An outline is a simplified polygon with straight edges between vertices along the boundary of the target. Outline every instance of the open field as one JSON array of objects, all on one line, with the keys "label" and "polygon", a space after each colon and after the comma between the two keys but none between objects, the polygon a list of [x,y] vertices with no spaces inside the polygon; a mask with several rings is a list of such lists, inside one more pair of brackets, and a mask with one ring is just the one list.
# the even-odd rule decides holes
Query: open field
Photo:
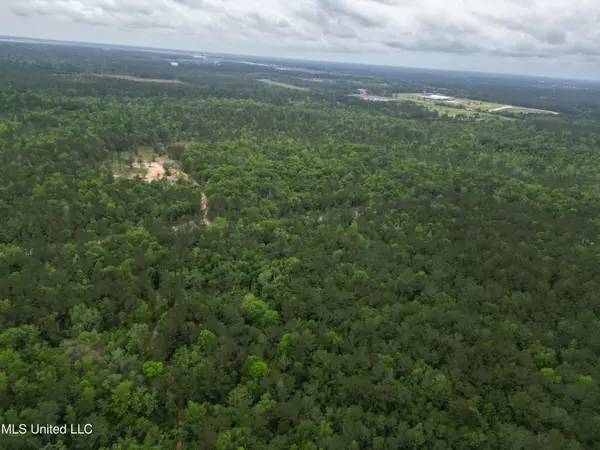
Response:
[{"label": "open field", "polygon": [[384,102],[392,102],[397,101],[399,100],[393,97],[385,97],[367,94],[368,95],[356,94],[350,94],[350,96],[360,98],[367,101]]},{"label": "open field", "polygon": [[538,109],[528,108],[502,104],[486,102],[474,100],[457,98],[454,101],[442,102],[448,104],[454,104],[471,108],[478,111],[485,112],[498,112],[502,111],[509,112],[526,112],[534,114],[559,114],[555,112]]},{"label": "open field", "polygon": [[[492,114],[496,112],[507,112],[557,115],[558,113],[551,111],[529,108],[515,106],[468,99],[456,98],[452,100],[434,101],[423,98],[421,94],[405,93],[395,95],[400,99],[413,101],[425,105],[431,109],[436,109],[440,107],[452,108],[456,111],[463,111],[470,113]],[[468,110],[461,109],[462,107],[469,108]]]},{"label": "open field", "polygon": [[531,114],[529,113],[536,114],[544,114],[559,115],[559,113],[551,111],[541,110],[537,109],[527,108],[511,106],[510,109],[507,109],[506,112]]},{"label": "open field", "polygon": [[293,85],[275,81],[267,79],[261,79],[258,81],[268,84],[280,87],[297,90],[308,91],[309,89]]},{"label": "open field", "polygon": [[124,75],[102,74],[91,74],[94,76],[119,79],[130,81],[142,82],[157,83],[163,83],[180,84],[183,83],[179,80],[157,79],[145,78],[141,78],[132,76]]},{"label": "open field", "polygon": [[425,105],[428,109],[436,111],[441,115],[445,114],[449,116],[482,116],[487,114],[482,113],[474,111],[470,111],[452,107],[450,106],[446,106],[433,104],[431,105],[423,104],[424,107]]},{"label": "open field", "polygon": [[305,81],[311,82],[315,82],[322,83],[326,81],[330,81],[332,80],[328,80],[316,78],[310,78],[294,77],[296,78]]},{"label": "open field", "polygon": [[440,102],[422,101],[418,95],[410,94],[397,94],[393,97],[385,97],[370,95],[350,94],[350,96],[362,99],[366,101],[385,102],[391,102],[405,100],[413,101],[431,110],[436,111],[441,115],[447,115],[451,117],[462,116],[478,116],[482,118],[489,117],[511,120],[508,118],[477,111],[471,111],[450,106],[451,105],[446,106]]},{"label": "open field", "polygon": [[463,109],[455,107],[452,103],[448,102],[434,101],[425,100],[418,94],[394,94],[400,100],[411,101],[419,104],[431,110],[436,111],[441,115],[447,115],[451,117],[460,116],[467,116],[492,117],[492,116],[497,118],[500,116],[494,116],[483,109],[477,110],[473,107],[472,110]]}]

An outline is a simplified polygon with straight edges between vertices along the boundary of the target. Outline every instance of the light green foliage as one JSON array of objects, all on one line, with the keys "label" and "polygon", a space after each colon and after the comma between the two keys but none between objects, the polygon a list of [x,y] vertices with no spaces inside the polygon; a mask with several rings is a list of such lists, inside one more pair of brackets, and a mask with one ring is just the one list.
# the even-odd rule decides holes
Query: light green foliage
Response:
[{"label": "light green foliage", "polygon": [[267,303],[257,298],[252,294],[250,293],[245,295],[242,302],[242,308],[248,320],[255,324],[268,326],[276,323],[278,318],[277,312],[270,309]]},{"label": "light green foliage", "polygon": [[368,274],[365,271],[358,269],[354,272],[353,278],[352,276],[352,281],[357,284],[366,283],[369,278]]},{"label": "light green foliage", "polygon": [[5,299],[6,300],[0,300],[0,311],[6,310],[12,307],[13,306],[11,302],[9,300]]},{"label": "light green foliage", "polygon": [[272,399],[271,394],[265,392],[261,397],[259,402],[253,407],[255,411],[260,414],[265,414],[273,412],[277,405],[276,401]]},{"label": "light green foliage", "polygon": [[267,364],[263,361],[261,361],[259,357],[255,356],[249,356],[247,363],[248,369],[248,373],[252,378],[257,379],[265,378],[270,374],[270,370]]},{"label": "light green foliage", "polygon": [[277,348],[279,356],[280,355],[286,355],[287,351],[289,347],[290,334],[289,333],[285,333],[281,338]]},{"label": "light green foliage", "polygon": [[554,377],[555,375],[555,373],[554,369],[550,368],[542,368],[541,370],[540,368],[540,373],[544,376]]},{"label": "light green foliage", "polygon": [[200,348],[204,350],[207,350],[216,342],[217,338],[215,334],[211,330],[203,329],[200,333],[198,337],[197,343]]},{"label": "light green foliage", "polygon": [[131,401],[133,385],[132,381],[122,381],[112,392],[112,399],[113,409],[116,414],[121,416],[125,415],[127,411],[131,406]]},{"label": "light green foliage", "polygon": [[153,378],[162,374],[164,370],[163,363],[161,362],[149,361],[145,363],[144,362],[143,371],[144,369],[144,374],[149,378]]}]

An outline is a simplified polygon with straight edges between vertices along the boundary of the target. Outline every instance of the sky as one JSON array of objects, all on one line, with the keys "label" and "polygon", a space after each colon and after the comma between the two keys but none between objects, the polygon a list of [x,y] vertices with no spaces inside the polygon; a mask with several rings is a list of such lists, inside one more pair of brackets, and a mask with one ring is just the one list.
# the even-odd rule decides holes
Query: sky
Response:
[{"label": "sky", "polygon": [[479,71],[591,79],[600,79],[600,1],[596,0],[0,0],[0,34],[27,37],[179,49],[196,51],[367,63],[397,66]]}]

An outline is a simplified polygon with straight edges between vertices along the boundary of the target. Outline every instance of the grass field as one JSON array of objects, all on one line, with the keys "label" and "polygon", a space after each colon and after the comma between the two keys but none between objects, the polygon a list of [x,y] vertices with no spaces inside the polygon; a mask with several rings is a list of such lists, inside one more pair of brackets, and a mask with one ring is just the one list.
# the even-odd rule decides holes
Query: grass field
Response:
[{"label": "grass field", "polygon": [[272,85],[285,88],[304,91],[308,91],[309,89],[293,85],[275,81],[267,79],[260,79],[259,81],[263,82],[263,83]]},{"label": "grass field", "polygon": [[143,78],[135,77],[127,75],[99,74],[93,74],[94,76],[119,79],[130,81],[142,82],[155,83],[162,83],[181,84],[182,82],[178,80],[159,79]]},{"label": "grass field", "polygon": [[490,117],[493,115],[481,110],[475,110],[475,108],[471,111],[454,107],[443,103],[424,100],[419,94],[395,94],[396,97],[402,100],[411,101],[426,107],[431,110],[436,111],[441,115],[445,114],[452,117],[457,116],[478,116],[483,117],[485,116]]},{"label": "grass field", "polygon": [[512,107],[509,109],[505,110],[506,112],[513,113],[523,113],[530,114],[528,113],[540,114],[544,114],[559,115],[559,113],[551,111],[519,107]]},{"label": "grass field", "polygon": [[350,94],[349,94],[349,96],[353,97],[360,98],[366,101],[386,102],[390,102],[398,101],[398,99],[394,97],[385,97],[373,95]]},{"label": "grass field", "polygon": [[310,78],[294,77],[300,80],[311,82],[315,82],[322,83],[327,81],[331,81],[332,80],[328,80],[316,78]]},{"label": "grass field", "polygon": [[[498,115],[494,113],[504,112],[541,114],[551,114],[556,115],[556,112],[530,108],[519,107],[515,106],[468,99],[456,98],[450,101],[433,101],[424,99],[421,94],[405,93],[400,94],[396,94],[396,98],[413,101],[428,107],[429,109],[443,111],[450,114],[447,110],[454,110],[456,115],[474,115],[478,114],[487,115]],[[471,109],[472,111],[463,109],[457,108],[459,106]]]}]

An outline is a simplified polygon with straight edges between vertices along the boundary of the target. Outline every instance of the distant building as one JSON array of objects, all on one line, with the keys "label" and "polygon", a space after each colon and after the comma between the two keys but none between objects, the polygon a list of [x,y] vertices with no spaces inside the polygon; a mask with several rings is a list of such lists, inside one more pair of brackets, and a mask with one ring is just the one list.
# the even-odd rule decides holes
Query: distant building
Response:
[{"label": "distant building", "polygon": [[172,62],[169,64],[173,67],[178,67],[179,65],[179,63],[177,62]]},{"label": "distant building", "polygon": [[361,95],[366,95],[368,94],[368,90],[366,89],[357,89],[357,93]]}]

